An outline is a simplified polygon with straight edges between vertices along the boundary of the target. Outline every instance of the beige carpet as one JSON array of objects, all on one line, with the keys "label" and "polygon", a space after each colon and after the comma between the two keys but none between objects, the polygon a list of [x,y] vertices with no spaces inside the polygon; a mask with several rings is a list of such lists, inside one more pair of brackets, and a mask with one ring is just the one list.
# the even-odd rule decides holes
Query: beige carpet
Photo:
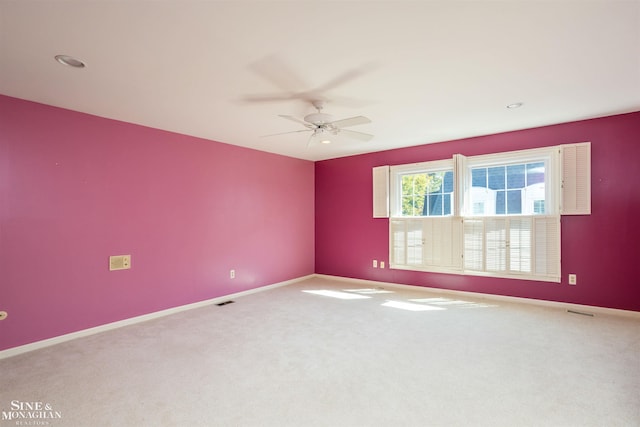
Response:
[{"label": "beige carpet", "polygon": [[[38,411],[11,411],[17,406],[36,401],[50,406],[39,421],[55,426],[640,426],[640,320],[602,315],[590,317],[550,308],[466,298],[460,302],[439,294],[388,288],[392,293],[376,293],[342,282],[314,278],[300,283],[238,298],[231,304],[201,308],[72,341],[0,361],[0,408],[4,416],[24,416],[0,422],[0,427],[35,421],[23,417]],[[302,291],[333,291],[320,294]]]}]

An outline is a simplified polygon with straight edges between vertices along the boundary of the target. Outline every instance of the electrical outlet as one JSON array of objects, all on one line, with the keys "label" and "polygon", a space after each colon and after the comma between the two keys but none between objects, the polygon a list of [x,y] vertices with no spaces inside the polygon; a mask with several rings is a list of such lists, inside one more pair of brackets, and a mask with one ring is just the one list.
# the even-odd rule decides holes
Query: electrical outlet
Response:
[{"label": "electrical outlet", "polygon": [[118,255],[114,256],[109,256],[109,267],[110,271],[127,269],[131,269],[131,255]]},{"label": "electrical outlet", "polygon": [[575,274],[569,274],[568,277],[568,281],[570,285],[576,285],[577,283],[577,275]]},{"label": "electrical outlet", "polygon": [[377,268],[378,267],[378,263],[377,260],[373,260],[373,268]]},{"label": "electrical outlet", "polygon": [[229,275],[230,279],[234,279],[235,277],[235,270],[233,269],[231,269]]},{"label": "electrical outlet", "polygon": [[380,263],[380,268],[383,269],[385,268],[385,263],[386,262],[382,261]]}]

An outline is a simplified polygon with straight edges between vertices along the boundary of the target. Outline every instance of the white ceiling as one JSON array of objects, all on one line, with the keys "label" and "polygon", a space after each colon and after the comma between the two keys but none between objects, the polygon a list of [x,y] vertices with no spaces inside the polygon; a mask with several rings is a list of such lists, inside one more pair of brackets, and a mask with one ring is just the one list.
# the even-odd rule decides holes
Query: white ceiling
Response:
[{"label": "white ceiling", "polygon": [[[399,1],[269,1],[247,0],[219,1],[172,1],[0,0],[0,93],[11,96],[119,120],[304,159],[319,160],[640,110],[640,1]],[[334,86],[314,95],[329,100],[324,111],[339,119],[361,115],[369,117],[373,123],[350,128],[375,135],[369,143],[340,137],[328,145],[307,146],[307,132],[265,137],[269,134],[298,130],[302,127],[277,115],[303,116],[314,110],[304,101],[246,102],[247,97],[309,91],[326,86]],[[87,62],[84,69],[67,68],[53,60],[56,54],[68,54]],[[524,102],[520,109],[506,109],[507,103]]]}]

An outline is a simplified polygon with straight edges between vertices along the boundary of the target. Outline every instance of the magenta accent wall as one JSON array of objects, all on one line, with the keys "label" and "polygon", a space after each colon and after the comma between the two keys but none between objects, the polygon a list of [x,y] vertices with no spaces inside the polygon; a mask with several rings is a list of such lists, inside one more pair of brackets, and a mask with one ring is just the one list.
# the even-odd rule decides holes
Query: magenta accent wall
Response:
[{"label": "magenta accent wall", "polygon": [[[315,166],[316,176],[316,273],[355,278],[473,292],[530,298],[629,310],[640,311],[640,273],[638,257],[640,249],[640,112],[506,133],[317,162]],[[555,283],[441,274],[372,268],[372,259],[388,261],[388,219],[372,219],[372,167],[383,165],[393,165],[450,158],[454,154],[475,155],[587,141],[592,142],[592,214],[588,216],[563,216],[561,221],[562,233],[562,283]],[[575,287],[567,284],[568,273],[576,273],[579,281]]]},{"label": "magenta accent wall", "polygon": [[[314,273],[314,164],[309,162],[134,125],[6,97],[0,95],[0,310],[8,311],[9,317],[0,323],[0,350],[140,315],[305,276]],[[132,254],[132,270],[109,272],[108,255]],[[236,279],[229,279],[229,269],[236,269]]]}]

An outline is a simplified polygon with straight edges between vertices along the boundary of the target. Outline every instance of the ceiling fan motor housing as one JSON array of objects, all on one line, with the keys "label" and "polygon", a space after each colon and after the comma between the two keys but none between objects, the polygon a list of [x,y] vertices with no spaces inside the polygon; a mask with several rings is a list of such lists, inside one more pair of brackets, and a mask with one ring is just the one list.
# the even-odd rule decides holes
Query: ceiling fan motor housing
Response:
[{"label": "ceiling fan motor housing", "polygon": [[305,121],[316,125],[327,124],[332,122],[333,121],[333,117],[331,115],[322,113],[311,113],[313,114],[306,115],[304,118]]}]

